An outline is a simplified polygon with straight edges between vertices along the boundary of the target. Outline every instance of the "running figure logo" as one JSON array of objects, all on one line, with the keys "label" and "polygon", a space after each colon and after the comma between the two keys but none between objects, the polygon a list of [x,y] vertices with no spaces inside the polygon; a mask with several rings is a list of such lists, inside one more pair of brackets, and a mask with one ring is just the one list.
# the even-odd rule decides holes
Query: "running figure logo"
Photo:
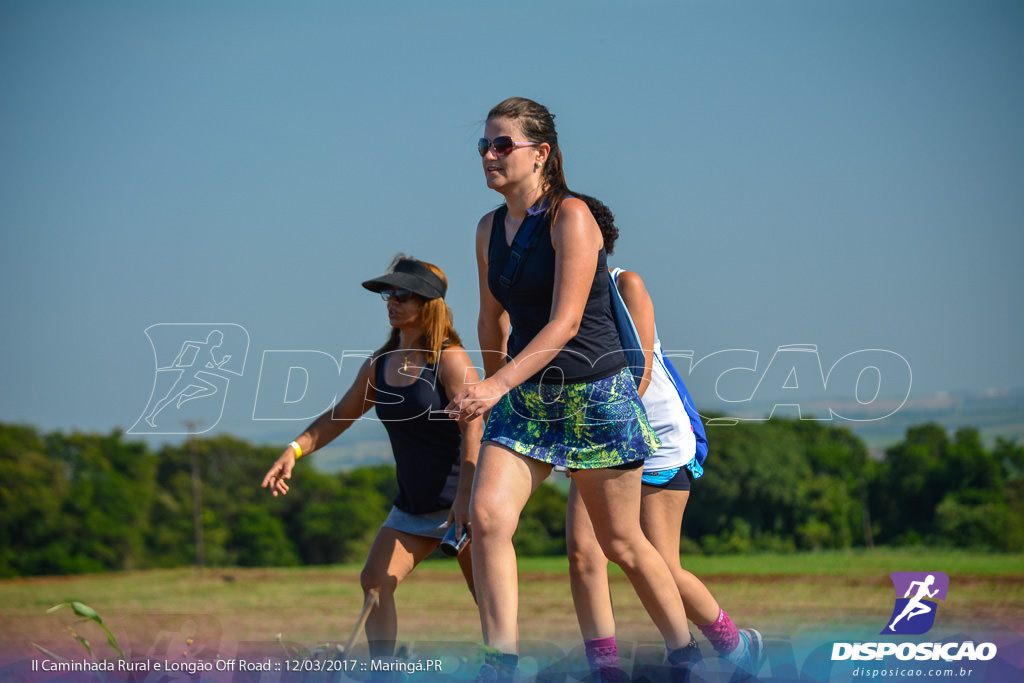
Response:
[{"label": "running figure logo", "polygon": [[189,434],[188,424],[202,425],[198,433],[212,429],[221,419],[231,376],[242,376],[250,337],[245,329],[235,324],[156,324],[144,330],[153,348],[156,368],[152,392],[142,415],[127,432],[133,434]]},{"label": "running figure logo", "polygon": [[880,634],[920,635],[929,631],[933,627],[938,604],[934,600],[945,600],[949,584],[949,577],[943,572],[895,572],[890,575],[896,592],[896,598],[893,612],[888,624]]}]

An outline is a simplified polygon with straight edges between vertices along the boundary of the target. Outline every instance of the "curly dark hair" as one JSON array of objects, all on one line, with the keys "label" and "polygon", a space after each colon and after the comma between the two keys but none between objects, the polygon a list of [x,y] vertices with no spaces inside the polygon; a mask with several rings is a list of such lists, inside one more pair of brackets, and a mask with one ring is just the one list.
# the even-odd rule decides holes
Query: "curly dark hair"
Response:
[{"label": "curly dark hair", "polygon": [[615,243],[619,235],[619,230],[614,222],[614,215],[610,208],[602,202],[594,197],[578,193],[575,193],[577,197],[585,202],[596,221],[601,231],[603,237],[606,254],[612,255]]}]

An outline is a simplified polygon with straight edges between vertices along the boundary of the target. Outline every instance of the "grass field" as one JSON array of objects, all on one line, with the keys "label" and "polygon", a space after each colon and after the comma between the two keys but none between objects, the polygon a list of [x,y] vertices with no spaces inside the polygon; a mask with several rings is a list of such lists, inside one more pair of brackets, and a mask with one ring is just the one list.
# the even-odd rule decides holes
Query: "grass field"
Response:
[{"label": "grass field", "polygon": [[[33,642],[60,653],[82,655],[66,628],[77,621],[68,609],[47,615],[46,609],[62,601],[78,600],[96,609],[124,648],[137,654],[183,647],[187,637],[209,652],[232,653],[241,642],[272,642],[278,637],[307,646],[345,642],[363,603],[357,565],[284,569],[180,569],[0,581],[0,638],[7,655],[33,655]],[[949,596],[942,606],[943,623],[959,627],[1003,625],[1024,634],[1024,555],[994,555],[916,550],[877,550],[871,551],[717,557],[684,556],[684,565],[703,579],[737,623],[755,625],[767,635],[839,628],[880,628],[893,607],[893,590],[888,574],[894,571],[943,571],[950,576]],[[399,590],[400,642],[431,640],[475,643],[480,641],[478,614],[453,561],[432,559],[425,562]],[[521,637],[525,640],[548,641],[570,650],[580,639],[568,590],[565,558],[532,558],[520,560]],[[612,580],[619,641],[654,642],[661,640],[620,571],[613,569]],[[106,654],[105,637],[91,622],[79,630],[96,645],[100,656]]]}]

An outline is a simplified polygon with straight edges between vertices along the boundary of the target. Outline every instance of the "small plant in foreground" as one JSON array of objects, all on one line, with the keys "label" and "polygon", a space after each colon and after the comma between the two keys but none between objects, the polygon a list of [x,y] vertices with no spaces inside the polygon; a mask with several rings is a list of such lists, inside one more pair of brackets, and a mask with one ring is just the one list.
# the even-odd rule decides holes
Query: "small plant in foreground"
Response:
[{"label": "small plant in foreground", "polygon": [[[111,631],[104,623],[98,612],[89,606],[77,601],[68,601],[56,605],[48,609],[46,613],[53,613],[64,607],[69,607],[78,616],[84,618],[76,623],[77,624],[90,621],[98,625],[106,634],[108,644],[121,660],[127,661],[127,657]],[[76,624],[71,624],[68,628],[72,636],[83,648],[91,658],[96,658],[89,641],[74,629]],[[34,647],[48,655],[62,661],[68,661],[64,658],[33,642]]]}]

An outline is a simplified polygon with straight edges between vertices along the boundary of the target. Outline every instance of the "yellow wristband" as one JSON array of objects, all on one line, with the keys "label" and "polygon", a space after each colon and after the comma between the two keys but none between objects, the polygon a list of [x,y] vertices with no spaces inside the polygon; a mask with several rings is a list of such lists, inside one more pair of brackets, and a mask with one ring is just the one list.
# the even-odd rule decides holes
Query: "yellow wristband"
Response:
[{"label": "yellow wristband", "polygon": [[296,459],[301,458],[303,454],[301,449],[297,441],[293,441],[288,445],[295,451]]}]

